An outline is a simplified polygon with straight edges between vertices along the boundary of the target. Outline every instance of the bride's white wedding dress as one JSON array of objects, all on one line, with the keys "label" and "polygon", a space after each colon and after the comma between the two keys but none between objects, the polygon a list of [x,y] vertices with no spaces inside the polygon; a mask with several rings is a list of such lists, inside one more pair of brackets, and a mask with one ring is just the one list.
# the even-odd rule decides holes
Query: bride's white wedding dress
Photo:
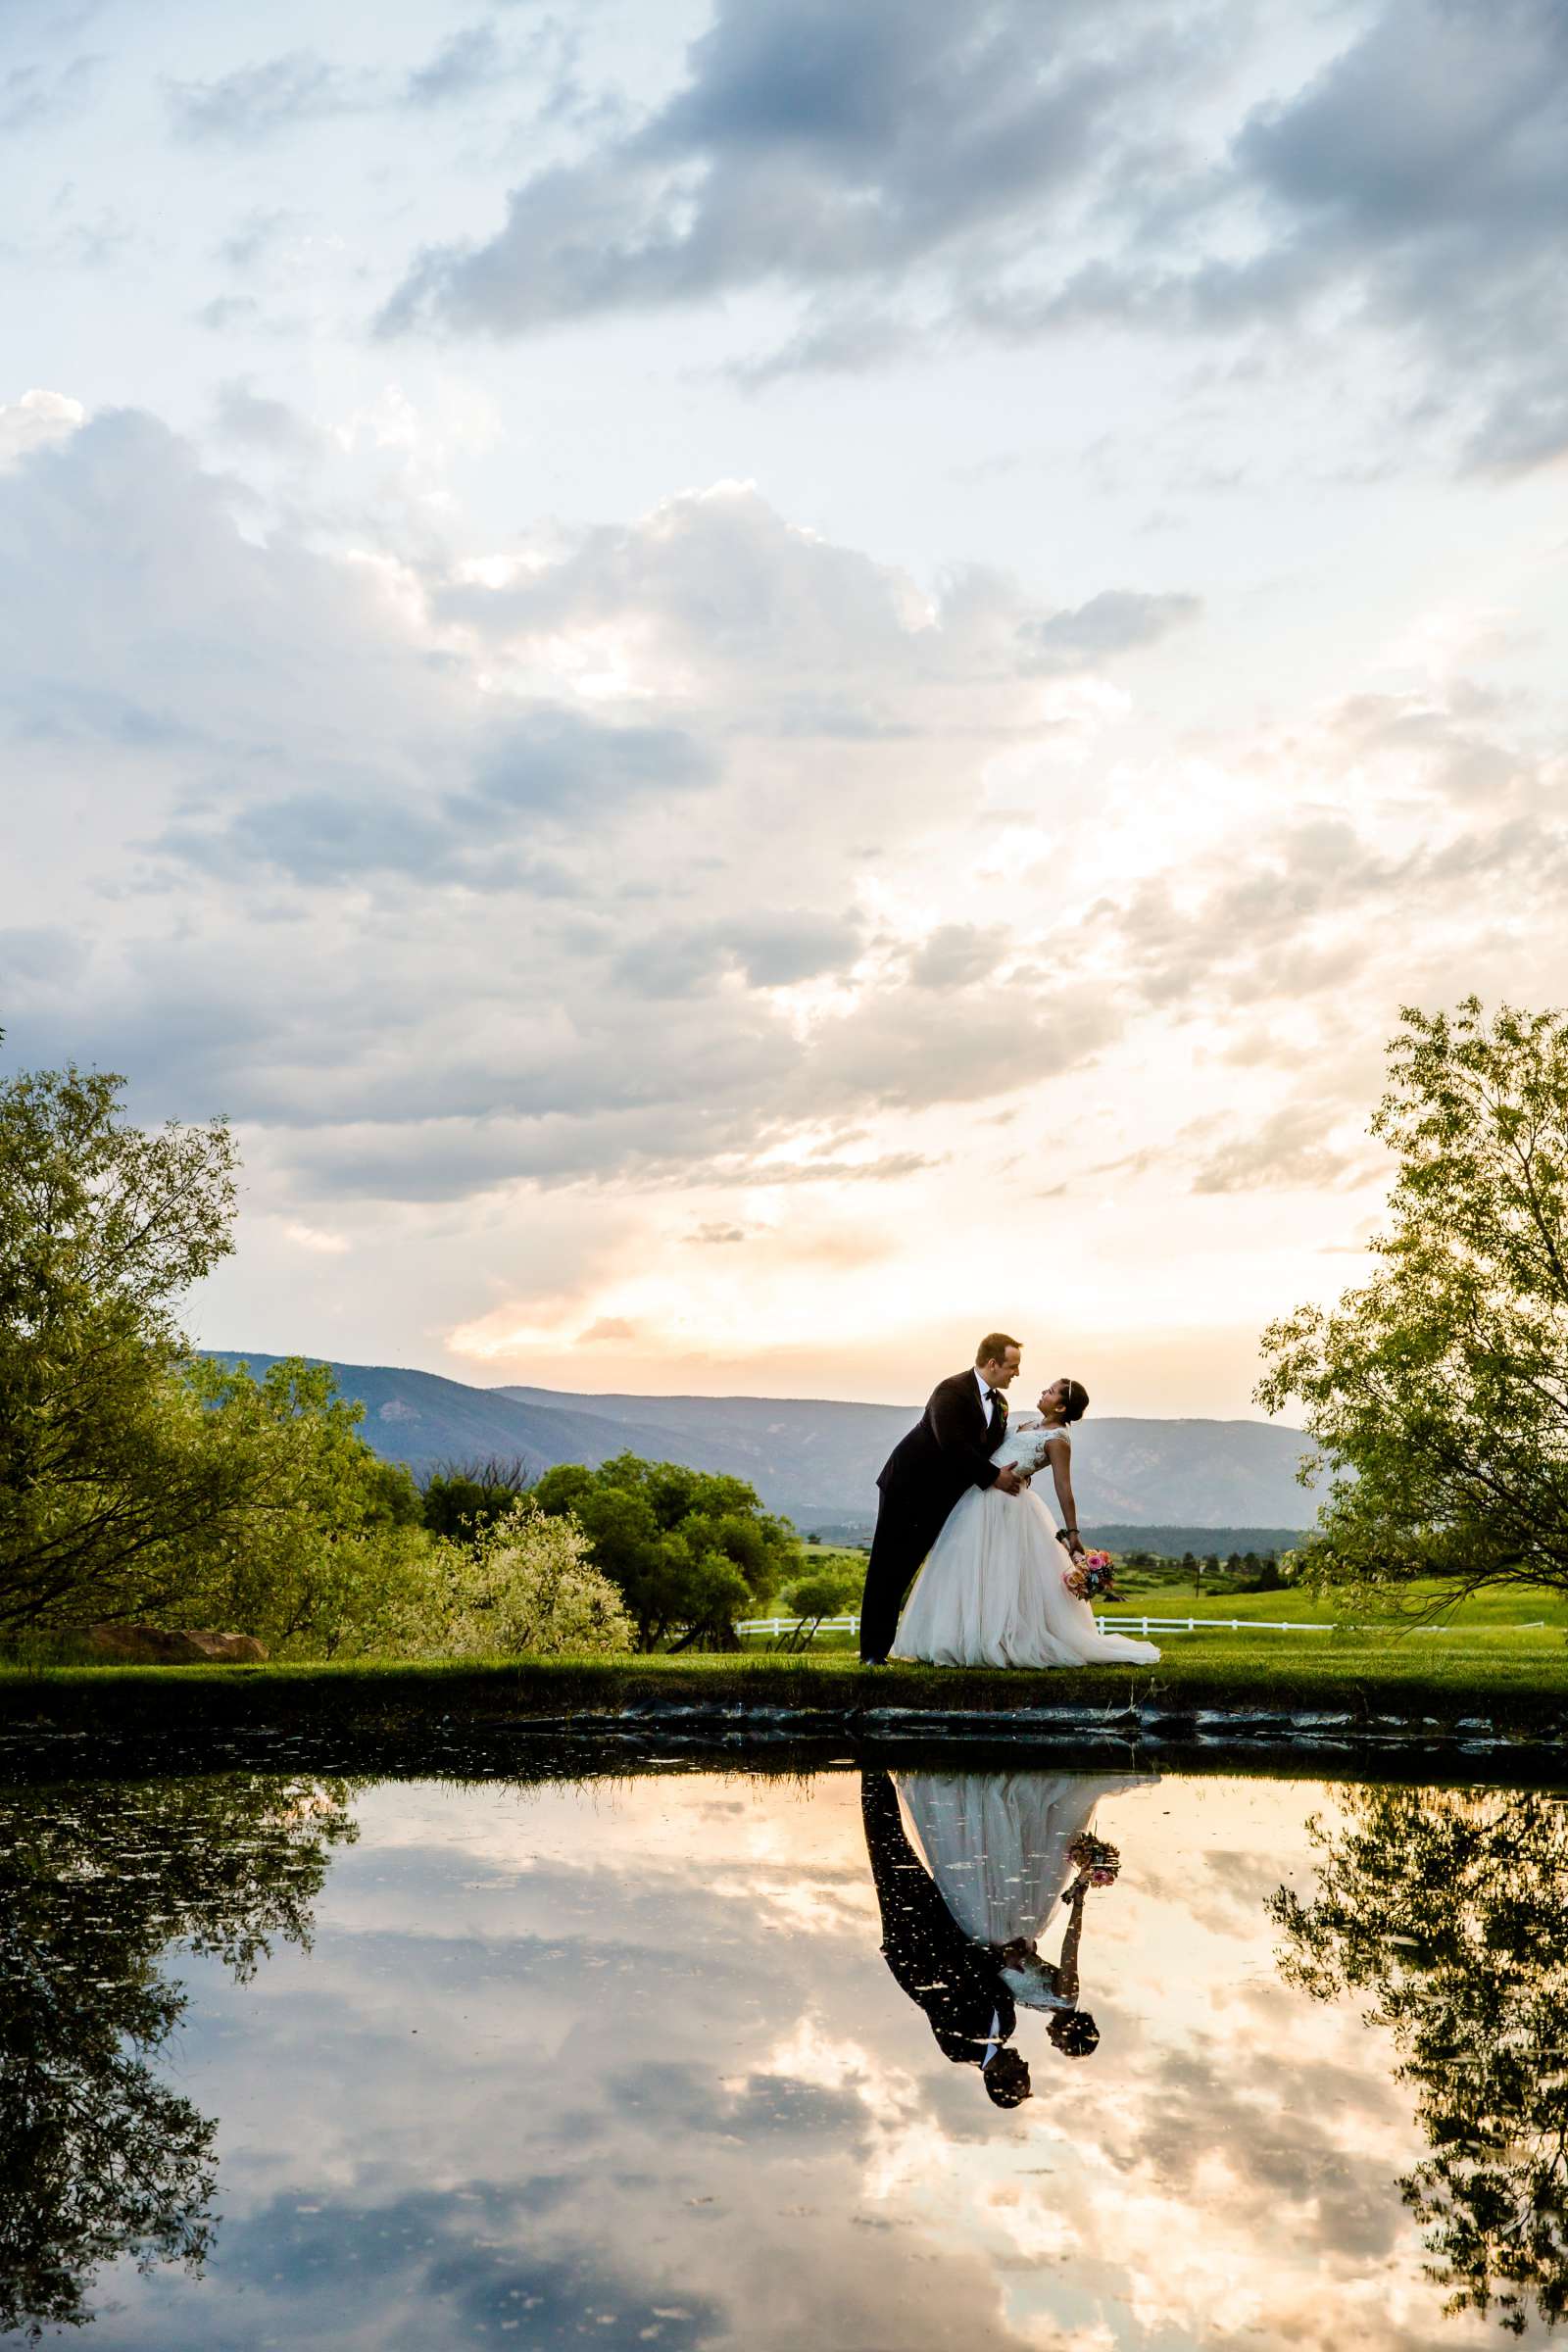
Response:
[{"label": "bride's white wedding dress", "polygon": [[[1075,1565],[1048,1506],[1031,1489],[1011,1496],[995,1488],[969,1488],[953,1509],[909,1594],[890,1655],[944,1665],[1050,1668],[1101,1663],[1155,1663],[1161,1653],[1149,1642],[1099,1632],[1089,1603],[1068,1592],[1062,1578]],[[1038,1416],[1020,1416],[990,1458],[1029,1475],[1048,1467],[1052,1446],[1071,1444],[1065,1428],[1047,1428]]]},{"label": "bride's white wedding dress", "polygon": [[919,1771],[899,1775],[898,1784],[941,1894],[955,1920],[969,1937],[999,1947],[1017,1937],[1032,1941],[1055,1919],[1058,1899],[1076,1873],[1070,1851],[1073,1839],[1093,1829],[1099,1802],[1157,1786],[1157,1775],[1099,1775],[1065,1772],[970,1773]]}]

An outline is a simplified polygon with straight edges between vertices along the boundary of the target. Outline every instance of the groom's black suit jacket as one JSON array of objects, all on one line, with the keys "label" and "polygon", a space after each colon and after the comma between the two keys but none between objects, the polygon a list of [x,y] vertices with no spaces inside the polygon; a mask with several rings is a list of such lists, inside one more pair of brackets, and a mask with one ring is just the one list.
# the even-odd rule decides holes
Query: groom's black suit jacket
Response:
[{"label": "groom's black suit jacket", "polygon": [[991,1424],[972,1369],[944,1379],[931,1394],[920,1421],[895,1447],[876,1481],[886,1499],[929,1513],[940,1523],[970,1485],[990,1487],[999,1473],[989,1455],[1006,1433],[1006,1401],[999,1392],[997,1419]]},{"label": "groom's black suit jacket", "polygon": [[1011,2037],[1016,2021],[1015,2004],[1000,1973],[999,1955],[989,1946],[972,1940],[953,1918],[936,1886],[907,1841],[893,1782],[887,1772],[863,1772],[861,1788],[862,1818],[883,1928],[882,1953],[899,1986],[924,2010],[939,2047],[955,2063],[982,2064],[995,2025],[998,2041]]},{"label": "groom's black suit jacket", "polygon": [[920,1422],[898,1444],[878,1477],[881,1497],[861,1603],[860,1649],[862,1658],[885,1659],[894,1642],[902,1597],[956,1503],[970,1487],[990,1488],[999,1474],[989,1455],[1006,1432],[1005,1402],[999,1396],[1000,1411],[992,1422],[972,1370],[944,1379],[932,1393]]}]

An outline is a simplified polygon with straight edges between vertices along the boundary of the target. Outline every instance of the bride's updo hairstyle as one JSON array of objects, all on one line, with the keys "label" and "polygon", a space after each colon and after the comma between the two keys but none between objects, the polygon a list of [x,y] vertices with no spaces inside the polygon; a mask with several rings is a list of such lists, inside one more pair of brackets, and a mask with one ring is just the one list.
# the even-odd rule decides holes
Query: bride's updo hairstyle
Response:
[{"label": "bride's updo hairstyle", "polygon": [[1090,1400],[1086,1389],[1077,1381],[1060,1375],[1060,1384],[1064,1390],[1063,1404],[1063,1413],[1065,1421],[1070,1424],[1080,1420],[1086,1411]]},{"label": "bride's updo hairstyle", "polygon": [[1048,2031],[1049,2037],[1059,2054],[1072,2059],[1089,2057],[1098,2046],[1100,2039],[1099,2029],[1092,2015],[1082,2010],[1074,2009],[1061,2013],[1054,2019]]}]

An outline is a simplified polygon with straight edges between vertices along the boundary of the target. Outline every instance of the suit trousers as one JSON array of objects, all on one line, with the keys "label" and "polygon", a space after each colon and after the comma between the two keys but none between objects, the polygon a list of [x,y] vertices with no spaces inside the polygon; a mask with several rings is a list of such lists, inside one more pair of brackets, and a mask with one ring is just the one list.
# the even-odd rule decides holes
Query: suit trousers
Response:
[{"label": "suit trousers", "polygon": [[865,1578],[860,1613],[859,1653],[862,1659],[886,1657],[896,1634],[900,1611],[906,1592],[950,1512],[951,1502],[933,1503],[929,1496],[910,1496],[883,1490],[881,1495]]}]

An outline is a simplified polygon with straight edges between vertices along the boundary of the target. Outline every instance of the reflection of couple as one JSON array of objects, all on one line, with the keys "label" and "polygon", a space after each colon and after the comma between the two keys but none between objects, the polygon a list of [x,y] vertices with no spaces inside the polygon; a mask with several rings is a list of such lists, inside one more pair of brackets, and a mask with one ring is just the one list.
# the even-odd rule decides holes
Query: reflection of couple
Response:
[{"label": "reflection of couple", "polygon": [[[1041,1393],[1036,1414],[1021,1414],[1009,1426],[1005,1391],[1020,1369],[1021,1346],[1000,1331],[981,1340],[973,1368],[939,1383],[920,1421],[899,1444],[879,1475],[880,1501],[861,1608],[860,1655],[875,1665],[892,1655],[946,1665],[1062,1667],[1101,1662],[1154,1663],[1160,1654],[1152,1644],[1100,1632],[1088,1602],[1063,1583],[1083,1552],[1071,1484],[1069,1427],[1085,1413],[1089,1397],[1079,1382],[1059,1377]],[[1049,1464],[1065,1527],[1060,1536],[1047,1504],[1031,1492],[1030,1479]],[[924,1567],[900,1619],[901,1598],[923,1559]]]},{"label": "reflection of couple", "polygon": [[[882,1952],[897,1983],[924,2011],[945,2057],[979,2067],[988,2096],[1000,2107],[1012,2108],[1031,2095],[1029,2065],[1012,2043],[1018,2004],[1050,2013],[1050,2041],[1063,2057],[1088,2057],[1100,2041],[1095,2020],[1079,2004],[1079,1948],[1093,1869],[1087,1849],[1091,1819],[1101,1795],[1141,1783],[1126,1778],[1046,1773],[915,1773],[903,1777],[902,1791],[931,1868],[925,1869],[905,1832],[898,1792],[887,1772],[862,1773],[862,1816],[883,1929]],[[1060,1897],[1068,1914],[1060,1957],[1052,1964],[1036,1946]]]}]

